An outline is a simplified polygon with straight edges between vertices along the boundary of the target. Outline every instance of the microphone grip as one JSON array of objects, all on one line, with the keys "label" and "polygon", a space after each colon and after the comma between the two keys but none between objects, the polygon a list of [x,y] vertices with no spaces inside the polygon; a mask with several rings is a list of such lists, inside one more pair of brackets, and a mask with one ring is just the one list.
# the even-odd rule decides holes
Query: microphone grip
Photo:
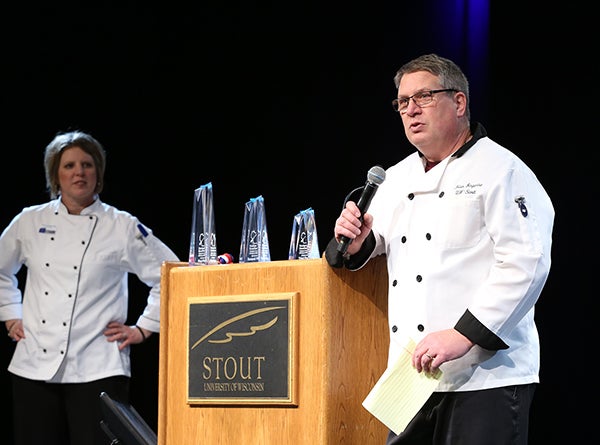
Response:
[{"label": "microphone grip", "polygon": [[[368,180],[357,203],[357,206],[361,213],[359,219],[362,223],[363,219],[363,215],[367,210],[378,187],[378,185],[374,184]],[[341,236],[338,242],[337,251],[344,255],[345,255],[349,246],[353,240],[345,236]]]},{"label": "microphone grip", "polygon": [[349,246],[349,245],[352,241],[351,239],[345,236],[341,236],[338,243],[337,250],[337,251],[343,255],[345,255]]}]

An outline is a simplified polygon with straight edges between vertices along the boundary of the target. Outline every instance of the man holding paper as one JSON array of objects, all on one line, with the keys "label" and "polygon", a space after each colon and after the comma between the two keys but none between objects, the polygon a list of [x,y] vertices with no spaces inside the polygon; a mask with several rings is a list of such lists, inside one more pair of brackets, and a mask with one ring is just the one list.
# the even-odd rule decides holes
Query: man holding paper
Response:
[{"label": "man holding paper", "polygon": [[[403,124],[406,137],[418,150],[386,170],[386,178],[363,215],[354,201],[348,201],[335,223],[334,236],[326,249],[326,258],[332,266],[357,270],[375,256],[386,254],[389,283],[388,302],[390,344],[387,374],[408,371],[399,363],[406,355],[410,372],[436,376],[439,380],[405,427],[393,429],[394,421],[383,421],[391,430],[386,444],[437,445],[526,445],[528,440],[529,411],[539,377],[539,340],[534,318],[534,308],[549,274],[554,210],[551,200],[531,169],[513,153],[490,139],[482,125],[470,121],[468,79],[454,62],[434,54],[427,54],[408,62],[399,69],[394,78],[398,96],[392,103]],[[341,239],[351,240],[343,257],[337,246]],[[394,381],[393,375],[386,375],[386,382]]]}]

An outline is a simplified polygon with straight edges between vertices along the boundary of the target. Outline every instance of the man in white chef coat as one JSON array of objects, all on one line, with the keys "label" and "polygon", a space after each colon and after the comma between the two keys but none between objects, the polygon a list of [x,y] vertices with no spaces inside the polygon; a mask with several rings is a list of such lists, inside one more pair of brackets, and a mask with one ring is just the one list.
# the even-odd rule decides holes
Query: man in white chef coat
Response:
[{"label": "man in white chef coat", "polygon": [[406,137],[418,149],[388,169],[368,208],[363,213],[354,201],[349,199],[335,223],[334,236],[326,249],[326,258],[332,266],[359,270],[371,257],[386,254],[388,272],[389,364],[394,363],[409,339],[417,343],[411,357],[415,372],[443,371],[439,386],[404,430],[398,434],[390,431],[386,444],[437,445],[527,445],[530,407],[539,378],[540,350],[538,334],[534,319],[534,308],[549,274],[554,210],[551,200],[531,169],[513,153],[489,138],[483,125],[470,121],[468,82],[463,72],[454,62],[434,54],[426,54],[403,65],[394,77],[397,93],[392,105],[402,121]]}]

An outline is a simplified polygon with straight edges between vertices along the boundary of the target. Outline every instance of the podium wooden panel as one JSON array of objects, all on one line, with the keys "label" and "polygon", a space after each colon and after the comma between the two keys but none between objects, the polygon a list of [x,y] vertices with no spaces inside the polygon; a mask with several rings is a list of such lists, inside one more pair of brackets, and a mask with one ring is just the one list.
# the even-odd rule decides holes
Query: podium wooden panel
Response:
[{"label": "podium wooden panel", "polygon": [[[161,322],[159,368],[158,445],[227,445],[235,443],[268,445],[297,444],[383,444],[388,430],[362,406],[362,402],[386,368],[388,340],[387,325],[387,276],[384,257],[369,262],[363,269],[354,272],[330,268],[325,259],[297,260],[191,267],[184,263],[167,262],[163,266],[161,282]],[[187,310],[189,297],[282,293],[295,292],[299,293],[297,371],[297,406],[202,406],[187,404]]]}]

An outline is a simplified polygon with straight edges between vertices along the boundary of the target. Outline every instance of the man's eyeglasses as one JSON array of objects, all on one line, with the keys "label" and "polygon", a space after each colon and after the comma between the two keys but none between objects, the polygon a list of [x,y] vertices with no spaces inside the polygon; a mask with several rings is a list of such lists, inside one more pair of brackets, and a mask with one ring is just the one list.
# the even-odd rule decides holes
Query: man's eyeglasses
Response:
[{"label": "man's eyeglasses", "polygon": [[409,97],[398,98],[393,100],[392,104],[394,111],[404,113],[408,107],[411,99],[418,107],[423,107],[433,102],[433,94],[444,92],[456,92],[459,90],[453,89],[440,89],[436,90],[420,91]]}]

